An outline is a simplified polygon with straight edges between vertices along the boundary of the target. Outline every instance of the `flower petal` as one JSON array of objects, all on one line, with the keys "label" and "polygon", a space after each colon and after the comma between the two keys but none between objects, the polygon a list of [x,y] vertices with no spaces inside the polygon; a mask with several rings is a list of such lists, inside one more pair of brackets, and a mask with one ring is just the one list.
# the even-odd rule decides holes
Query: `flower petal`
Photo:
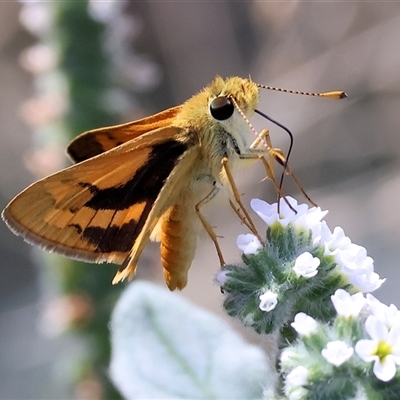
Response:
[{"label": "flower petal", "polygon": [[243,234],[239,235],[236,242],[239,249],[243,251],[243,253],[247,255],[252,254],[256,254],[262,247],[262,246],[259,240],[255,235],[251,234]]},{"label": "flower petal", "polygon": [[314,276],[318,273],[318,268],[320,264],[320,259],[312,256],[312,254],[308,252],[304,252],[296,258],[295,264],[293,268],[294,272],[295,272],[297,277],[301,276],[306,278],[310,278]]},{"label": "flower petal", "polygon": [[367,318],[367,319],[365,323],[365,328],[367,332],[372,339],[383,341],[386,341],[388,334],[388,329],[385,324],[381,321],[376,317],[376,316],[372,315]]},{"label": "flower petal", "polygon": [[317,321],[308,315],[302,312],[301,312],[295,315],[294,322],[291,323],[291,325],[296,331],[299,335],[304,336],[308,336],[316,331],[318,325]]},{"label": "flower petal", "polygon": [[268,289],[265,293],[259,296],[260,301],[259,308],[263,311],[264,311],[268,312],[273,310],[276,306],[278,302],[277,298],[277,294],[269,290]]},{"label": "flower petal", "polygon": [[387,355],[383,363],[379,360],[379,358],[375,361],[373,369],[373,371],[376,377],[380,380],[386,382],[390,381],[395,375],[396,373],[396,365],[391,355]]},{"label": "flower petal", "polygon": [[342,316],[346,318],[353,317],[357,317],[366,303],[366,299],[364,297],[362,293],[357,293],[353,295],[349,293],[342,289],[338,289],[331,297],[332,302],[338,315]]},{"label": "flower petal", "polygon": [[309,374],[309,370],[305,367],[303,366],[299,366],[295,368],[286,376],[286,384],[292,386],[303,386],[307,383],[307,379]]},{"label": "flower petal", "polygon": [[335,340],[327,343],[325,347],[321,352],[322,356],[331,364],[338,367],[348,360],[352,356],[354,352],[353,348],[349,346],[343,341],[339,340]]},{"label": "flower petal", "polygon": [[379,358],[375,353],[378,347],[378,342],[374,340],[362,339],[357,342],[355,346],[355,351],[356,353],[363,361],[368,362],[379,359]]}]

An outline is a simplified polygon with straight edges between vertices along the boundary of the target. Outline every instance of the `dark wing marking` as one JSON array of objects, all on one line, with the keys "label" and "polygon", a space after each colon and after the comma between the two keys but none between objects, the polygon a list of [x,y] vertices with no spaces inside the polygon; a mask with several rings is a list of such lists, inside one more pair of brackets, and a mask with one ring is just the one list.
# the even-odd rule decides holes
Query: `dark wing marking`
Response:
[{"label": "dark wing marking", "polygon": [[71,142],[67,148],[67,153],[73,161],[80,162],[93,157],[109,150],[151,131],[162,128],[166,128],[174,125],[173,122],[176,116],[181,109],[181,106],[177,106],[156,114],[136,121],[114,126],[97,129],[86,132],[78,136]]},{"label": "dark wing marking", "polygon": [[187,145],[175,139],[180,132],[180,128],[168,128],[157,130],[130,142],[83,162],[70,167],[33,184],[13,199],[3,212],[3,218],[9,227],[28,241],[50,251],[54,251],[70,257],[87,261],[120,263],[124,260],[146,222],[160,192],[169,176],[187,149]]}]

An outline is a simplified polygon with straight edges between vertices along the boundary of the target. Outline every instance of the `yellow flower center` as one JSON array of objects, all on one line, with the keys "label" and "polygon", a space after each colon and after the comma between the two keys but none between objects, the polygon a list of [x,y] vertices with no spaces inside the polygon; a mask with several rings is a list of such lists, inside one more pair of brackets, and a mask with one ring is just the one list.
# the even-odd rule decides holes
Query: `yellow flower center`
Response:
[{"label": "yellow flower center", "polygon": [[374,353],[376,355],[380,358],[381,363],[383,363],[385,360],[386,356],[392,354],[392,346],[386,342],[382,341],[380,341],[379,340],[378,345]]}]

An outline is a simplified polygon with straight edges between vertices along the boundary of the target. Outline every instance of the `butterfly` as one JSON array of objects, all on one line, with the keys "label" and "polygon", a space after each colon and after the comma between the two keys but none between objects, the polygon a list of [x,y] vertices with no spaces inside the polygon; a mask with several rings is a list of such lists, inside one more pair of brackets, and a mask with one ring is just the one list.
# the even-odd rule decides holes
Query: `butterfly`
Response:
[{"label": "butterfly", "polygon": [[[241,202],[234,180],[234,172],[245,161],[263,160],[268,176],[273,179],[273,159],[285,160],[284,154],[270,145],[268,130],[264,130],[253,140],[250,119],[257,110],[261,88],[304,94],[310,93],[288,91],[258,84],[249,78],[231,77],[226,79],[217,76],[210,85],[182,104],[134,122],[88,131],[75,138],[68,146],[67,153],[75,164],[34,183],[19,194],[7,205],[2,214],[3,220],[14,233],[23,237],[27,242],[74,259],[98,263],[113,263],[122,265],[114,277],[113,284],[134,276],[139,258],[149,239],[160,242],[161,261],[167,286],[172,290],[186,287],[188,271],[194,257],[199,229],[203,226],[214,242],[221,266],[224,262],[214,230],[201,211],[201,207],[220,192],[226,193],[234,210],[251,231],[258,235],[250,216]],[[330,98],[344,98],[344,92],[311,93],[310,94]]]}]

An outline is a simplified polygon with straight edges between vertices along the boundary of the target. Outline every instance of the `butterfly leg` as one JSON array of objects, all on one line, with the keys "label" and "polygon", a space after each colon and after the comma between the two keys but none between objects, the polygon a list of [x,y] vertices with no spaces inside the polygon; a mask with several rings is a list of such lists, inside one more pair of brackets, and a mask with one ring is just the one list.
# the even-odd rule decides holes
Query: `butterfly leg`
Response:
[{"label": "butterfly leg", "polygon": [[[274,187],[277,192],[279,197],[285,198],[285,197],[279,184],[275,178],[275,171],[274,164],[277,159],[278,155],[282,153],[281,149],[273,148],[268,129],[263,129],[258,135],[254,142],[250,145],[248,153],[244,153],[240,155],[240,159],[258,159],[262,162],[265,169],[267,175],[266,179],[270,179],[274,186]],[[264,157],[267,152],[268,154],[268,160]]]},{"label": "butterfly leg", "polygon": [[264,242],[263,241],[256,228],[247,210],[241,200],[241,196],[239,192],[232,174],[231,169],[229,165],[229,161],[227,157],[224,157],[221,162],[233,192],[235,202],[238,204],[236,206],[232,200],[230,200],[230,204],[232,208],[241,220],[260,241],[260,242]]},{"label": "butterfly leg", "polygon": [[286,164],[286,159],[282,152],[281,154],[277,153],[276,153],[275,158],[278,162],[285,166],[285,173],[291,177],[299,190],[304,196],[307,200],[308,202],[314,206],[318,206],[317,205],[310,197],[306,192],[295,175],[294,174],[289,164],[287,162]]},{"label": "butterfly leg", "polygon": [[[275,178],[275,170],[274,165],[275,161],[281,162],[281,158],[278,156],[282,154],[282,152],[279,148],[273,148],[268,129],[263,129],[251,145],[249,149],[250,153],[241,155],[241,158],[258,158],[262,162],[264,167],[266,171],[267,177],[273,183],[274,187],[277,192],[279,197],[285,197],[279,184]],[[268,161],[265,157],[266,152],[268,153]]]},{"label": "butterfly leg", "polygon": [[201,222],[214,244],[216,249],[221,266],[225,265],[225,262],[218,242],[216,233],[213,228],[201,212],[200,208],[214,198],[217,193],[218,193],[220,189],[218,187],[214,186],[210,193],[204,198],[195,205],[195,209],[198,216]]},{"label": "butterfly leg", "polygon": [[[297,178],[294,174],[290,166],[287,162],[287,160],[281,149],[273,148],[271,140],[269,135],[269,131],[266,129],[264,129],[252,144],[250,147],[251,150],[253,145],[258,146],[262,138],[265,140],[265,144],[267,148],[270,155],[270,161],[269,165],[272,166],[274,165],[273,160],[275,160],[283,166],[285,167],[285,173],[291,177],[297,187],[307,200],[307,201],[314,206],[318,206],[316,204],[309,196],[305,191]],[[264,158],[263,163],[268,163]],[[273,169],[272,167],[272,172],[274,172]],[[266,132],[263,134],[264,130]],[[284,197],[282,193],[282,197]],[[278,189],[281,190],[281,188]]]},{"label": "butterfly leg", "polygon": [[[275,178],[274,162],[278,160],[281,164],[279,155],[283,154],[281,150],[273,147],[270,138],[268,129],[263,129],[261,132],[250,146],[249,149],[249,153],[245,153],[240,155],[240,159],[253,159],[257,158],[262,162],[265,169],[267,175],[266,179],[269,179],[273,184],[276,191],[278,195],[278,199],[283,198],[287,204],[289,208],[296,212],[286,198],[284,194],[280,185]],[[265,159],[265,154],[267,151],[269,160]],[[279,209],[279,201],[278,203],[278,211]],[[263,146],[260,146],[262,142]]]},{"label": "butterfly leg", "polygon": [[[290,176],[300,191],[313,206],[317,205],[308,195],[303,188],[290,167],[284,154],[281,149],[272,147],[272,144],[268,129],[264,129],[258,136],[250,146],[251,155],[243,155],[243,158],[250,158],[252,153],[253,155],[258,154],[258,157],[263,164],[267,174],[267,178],[271,180],[278,194],[278,199],[282,198],[293,211],[295,211],[284,195],[280,184],[276,181],[275,176],[274,163],[275,161],[284,166],[286,174]],[[269,157],[268,160],[263,156],[267,150]],[[264,146],[259,146],[263,142]]]}]

